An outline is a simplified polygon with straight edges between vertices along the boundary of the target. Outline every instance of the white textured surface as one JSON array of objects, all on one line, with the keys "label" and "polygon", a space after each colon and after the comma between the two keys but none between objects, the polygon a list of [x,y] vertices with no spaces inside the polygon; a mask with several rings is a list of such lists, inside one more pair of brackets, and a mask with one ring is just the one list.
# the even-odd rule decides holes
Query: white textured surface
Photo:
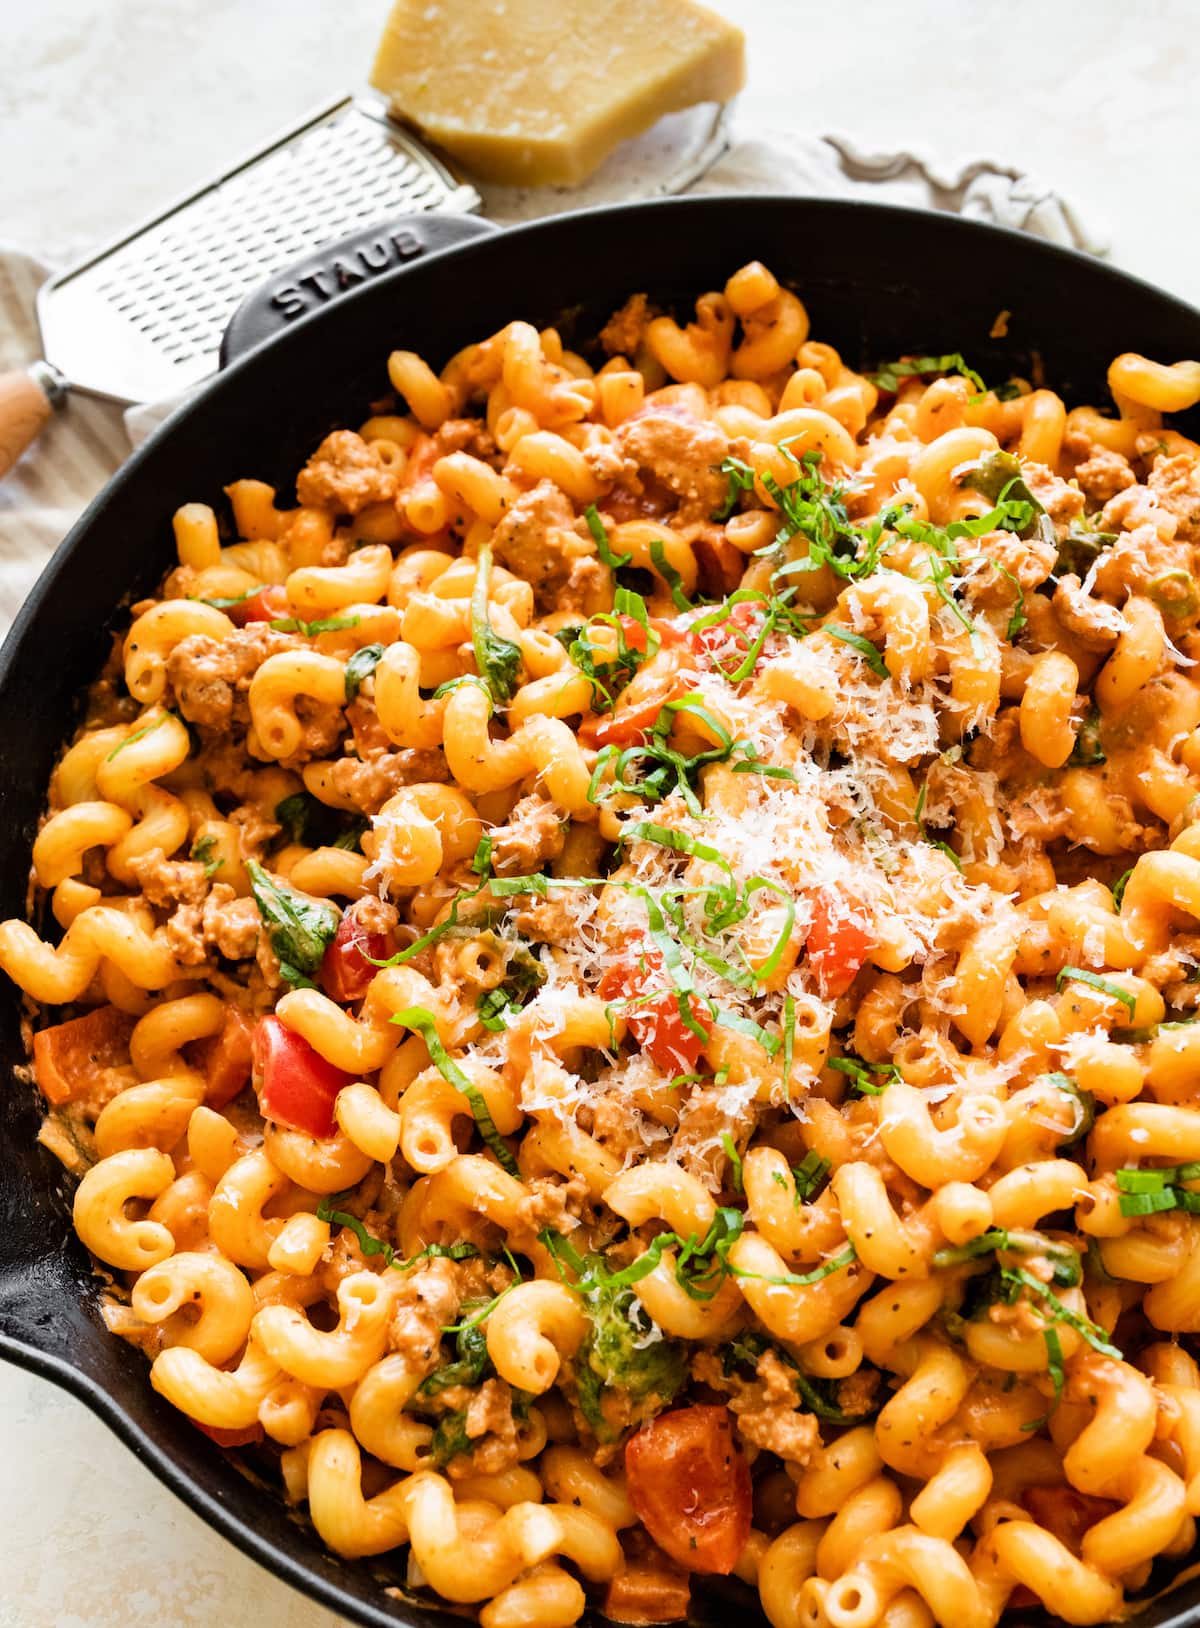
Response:
[{"label": "white textured surface", "polygon": [[[1200,49],[1194,0],[1089,0],[1008,0],[1002,8],[949,0],[846,0],[834,8],[798,0],[723,0],[750,35],[750,85],[740,112],[742,129],[842,129],[864,148],[912,144],[946,156],[991,154],[1039,174],[1108,226],[1114,262],[1200,303],[1200,220],[1189,179],[1200,130],[1195,95]],[[386,10],[383,0],[69,0],[0,0],[5,42],[0,82],[0,236],[62,258],[162,206],[315,104],[363,79]],[[82,1406],[13,1369],[0,1368],[0,1628],[336,1628],[337,1619],[278,1584],[190,1515]]]}]

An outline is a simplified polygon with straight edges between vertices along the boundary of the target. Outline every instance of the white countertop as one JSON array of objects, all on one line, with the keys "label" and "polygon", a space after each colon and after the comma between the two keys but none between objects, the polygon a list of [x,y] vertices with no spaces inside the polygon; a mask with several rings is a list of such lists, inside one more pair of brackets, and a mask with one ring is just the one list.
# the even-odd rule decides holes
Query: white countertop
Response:
[{"label": "white countertop", "polygon": [[[1002,8],[955,0],[846,0],[834,8],[803,0],[715,0],[749,33],[751,78],[738,113],[742,130],[842,131],[862,146],[915,146],[948,159],[989,156],[1037,173],[1108,230],[1114,262],[1200,304],[1200,214],[1191,177],[1200,131],[1195,89],[1200,72],[1200,37],[1193,0],[1090,0],[1009,0]],[[6,0],[0,100],[0,239],[62,259],[106,238],[204,180],[304,112],[363,81],[386,10],[383,0]],[[189,1514],[82,1406],[14,1369],[0,1367],[0,1628],[336,1628],[337,1619],[277,1583]]]}]

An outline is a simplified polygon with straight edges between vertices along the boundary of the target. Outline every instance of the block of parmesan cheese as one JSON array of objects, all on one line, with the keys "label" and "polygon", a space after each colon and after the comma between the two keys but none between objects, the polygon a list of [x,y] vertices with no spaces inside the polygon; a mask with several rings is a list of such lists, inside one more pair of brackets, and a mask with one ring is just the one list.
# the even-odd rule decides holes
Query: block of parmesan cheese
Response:
[{"label": "block of parmesan cheese", "polygon": [[692,0],[395,0],[371,75],[371,83],[387,97],[393,112],[484,180],[513,185],[575,185],[587,177],[618,143],[651,127],[661,116],[703,102],[726,102],[740,89],[744,75],[744,38],[739,28]]}]

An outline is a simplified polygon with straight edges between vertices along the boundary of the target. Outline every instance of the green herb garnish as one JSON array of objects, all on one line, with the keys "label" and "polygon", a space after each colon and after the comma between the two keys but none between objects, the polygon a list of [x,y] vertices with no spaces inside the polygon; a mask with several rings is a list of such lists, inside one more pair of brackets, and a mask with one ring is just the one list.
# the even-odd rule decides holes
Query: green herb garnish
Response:
[{"label": "green herb garnish", "polygon": [[363,681],[373,673],[384,653],[384,646],[378,642],[359,647],[352,654],[345,665],[345,697],[347,705],[353,702]]},{"label": "green herb garnish", "polygon": [[297,632],[305,636],[312,637],[324,633],[349,629],[359,625],[361,619],[357,614],[346,616],[334,616],[311,621],[290,617],[273,619],[269,623],[271,630],[279,632]]},{"label": "green herb garnish", "polygon": [[922,356],[905,358],[882,364],[875,373],[866,375],[870,382],[883,392],[893,394],[897,392],[903,379],[957,373],[966,379],[978,393],[986,394],[986,387],[980,375],[968,366],[960,353],[950,353],[939,356]]},{"label": "green herb garnish", "polygon": [[516,1160],[498,1132],[482,1093],[450,1057],[437,1032],[436,1021],[432,1013],[422,1007],[409,1007],[393,1015],[391,1022],[419,1033],[425,1041],[432,1062],[445,1079],[464,1096],[469,1104],[480,1135],[499,1163],[510,1175],[520,1176]]},{"label": "green herb garnish", "polygon": [[312,976],[319,971],[326,950],[336,934],[339,918],[337,911],[326,902],[300,892],[269,876],[254,859],[246,859],[245,866],[253,894],[283,977],[292,987],[313,987]]},{"label": "green herb garnish", "polygon": [[217,838],[211,833],[198,838],[193,842],[189,856],[192,861],[203,864],[205,879],[211,879],[224,863],[222,858],[213,859],[212,856],[217,846]]},{"label": "green herb garnish", "polygon": [[1073,966],[1063,968],[1057,975],[1055,987],[1060,991],[1064,982],[1073,981],[1083,983],[1091,987],[1124,1005],[1132,1018],[1136,1010],[1137,999],[1133,993],[1093,972]]},{"label": "green herb garnish", "polygon": [[505,705],[515,693],[522,656],[520,646],[494,632],[488,614],[489,591],[492,566],[492,548],[489,542],[479,547],[475,581],[470,601],[472,644],[479,675],[484,682],[496,705]]}]

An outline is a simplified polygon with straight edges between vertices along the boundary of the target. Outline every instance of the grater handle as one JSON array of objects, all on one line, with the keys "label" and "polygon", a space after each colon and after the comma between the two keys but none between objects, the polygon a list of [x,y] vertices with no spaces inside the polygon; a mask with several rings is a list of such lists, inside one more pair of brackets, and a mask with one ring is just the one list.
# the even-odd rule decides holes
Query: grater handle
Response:
[{"label": "grater handle", "polygon": [[36,362],[26,368],[0,375],[0,478],[7,474],[40,433],[65,396],[66,382],[48,363]]},{"label": "grater handle", "polygon": [[430,211],[390,217],[325,245],[302,260],[276,271],[267,283],[247,296],[231,317],[220,346],[220,364],[223,368],[294,324],[373,279],[401,275],[405,266],[434,253],[495,233],[499,227],[476,216]]}]

